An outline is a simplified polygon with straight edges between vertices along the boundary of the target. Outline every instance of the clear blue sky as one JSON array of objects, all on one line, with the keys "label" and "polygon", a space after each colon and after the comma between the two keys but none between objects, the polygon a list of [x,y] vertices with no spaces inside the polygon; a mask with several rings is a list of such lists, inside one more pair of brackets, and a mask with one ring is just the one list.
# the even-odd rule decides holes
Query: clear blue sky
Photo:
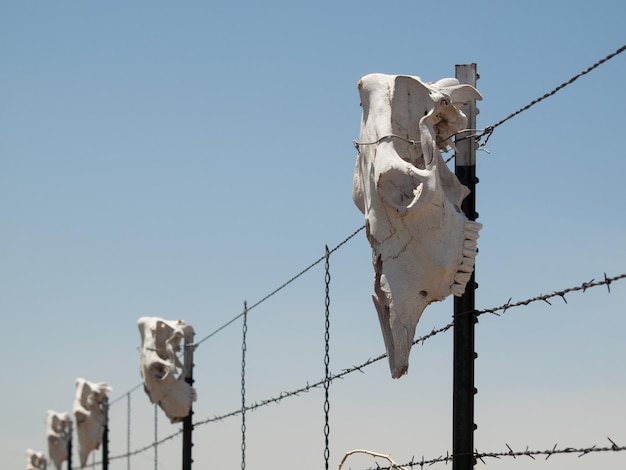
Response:
[{"label": "clear blue sky", "polygon": [[[364,224],[350,196],[361,112],[356,82],[370,72],[417,75],[427,82],[454,75],[454,64],[477,62],[481,94],[479,128],[495,123],[624,45],[624,1],[422,2],[324,1],[312,2],[0,2],[0,313],[5,329],[0,351],[5,360],[1,403],[0,462],[3,469],[24,468],[26,447],[46,452],[45,411],[71,411],[76,377],[112,385],[111,456],[125,453],[127,444],[126,393],[139,384],[137,318],[147,315],[186,320],[201,339],[286,281]],[[626,272],[625,153],[623,148],[626,52],[495,130],[478,162],[477,209],[483,224],[476,269],[478,309],[496,306]],[[476,399],[476,447],[483,452],[542,448],[608,446],[607,436],[626,446],[626,321],[626,280],[567,297],[507,311],[502,317],[483,316],[477,326]],[[345,452],[358,447],[391,454],[397,462],[437,457],[451,450],[452,331],[413,348],[408,376],[393,381],[384,360],[331,385],[331,465],[335,467]],[[321,264],[250,313],[248,334],[247,397],[253,403],[317,381],[324,374],[324,272]],[[335,373],[383,353],[384,347],[372,297],[371,250],[362,232],[331,256],[331,370]],[[247,414],[247,462],[254,468],[320,468],[323,464],[323,390],[318,390]],[[240,407],[241,322],[235,322],[196,350],[197,420],[229,412]],[[195,429],[195,468],[238,468],[241,462],[239,417]],[[625,453],[487,462],[489,469],[578,469],[624,467]],[[153,410],[141,388],[131,394],[131,450],[149,444],[154,436]],[[430,306],[420,321],[418,336],[451,322],[451,301]],[[180,469],[180,438],[159,448],[159,469]],[[132,459],[132,470],[154,469],[152,449]],[[162,437],[177,430],[160,414],[157,433]],[[371,457],[349,460],[352,469],[375,466]],[[116,460],[109,468],[126,470],[126,460]]]}]

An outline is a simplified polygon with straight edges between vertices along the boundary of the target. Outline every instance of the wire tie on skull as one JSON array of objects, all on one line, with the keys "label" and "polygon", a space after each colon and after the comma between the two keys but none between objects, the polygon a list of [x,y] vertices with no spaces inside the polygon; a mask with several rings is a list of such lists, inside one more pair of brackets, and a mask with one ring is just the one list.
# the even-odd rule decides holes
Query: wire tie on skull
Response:
[{"label": "wire tie on skull", "polygon": [[412,145],[417,145],[421,143],[421,141],[412,140],[395,134],[389,134],[379,138],[378,140],[370,142],[359,142],[353,139],[353,144],[358,151],[359,147],[365,145],[378,145],[382,141],[389,138],[397,138],[406,142]]}]

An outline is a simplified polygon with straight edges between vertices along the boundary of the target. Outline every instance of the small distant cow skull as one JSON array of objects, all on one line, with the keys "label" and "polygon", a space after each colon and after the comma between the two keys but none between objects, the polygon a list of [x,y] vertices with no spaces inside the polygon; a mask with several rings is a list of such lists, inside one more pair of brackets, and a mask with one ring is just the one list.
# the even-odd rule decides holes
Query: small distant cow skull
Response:
[{"label": "small distant cow skull", "polygon": [[76,381],[76,392],[73,410],[76,424],[78,441],[78,451],[80,459],[81,469],[86,466],[88,457],[91,451],[98,449],[101,443],[105,424],[106,426],[108,401],[107,394],[113,390],[104,382],[96,383],[90,382],[79,377]]},{"label": "small distant cow skull", "polygon": [[37,452],[31,449],[26,449],[26,470],[46,470],[46,466],[47,462],[45,457],[42,452]]},{"label": "small distant cow skull", "polygon": [[465,128],[467,119],[457,105],[482,98],[475,88],[450,78],[428,85],[415,76],[372,74],[362,77],[358,84],[362,108],[362,117],[353,185],[353,198],[357,206],[365,214],[367,236],[373,250],[373,263],[375,270],[374,302],[377,309],[393,379],[407,373],[409,355],[417,323],[426,306],[433,302],[442,300],[450,294],[461,296],[471,276],[477,251],[476,244],[481,224],[468,220],[461,211],[461,202],[470,192],[446,166],[440,151],[452,147],[451,136]]},{"label": "small distant cow skull", "polygon": [[61,470],[62,463],[68,459],[68,445],[71,438],[71,419],[69,413],[60,413],[50,410],[47,413],[47,429],[48,451],[50,458],[54,463],[57,470]]},{"label": "small distant cow skull", "polygon": [[[138,325],[142,342],[140,357],[140,371],[144,385],[144,389],[152,403],[158,404],[165,413],[172,423],[179,422],[189,415],[192,402],[196,400],[196,390],[185,380],[187,372],[177,355],[181,348],[181,340],[186,337],[193,336],[193,329],[191,325],[186,325],[182,320],[168,321],[155,317],[141,317],[138,321]],[[184,343],[186,347],[191,345]]]}]

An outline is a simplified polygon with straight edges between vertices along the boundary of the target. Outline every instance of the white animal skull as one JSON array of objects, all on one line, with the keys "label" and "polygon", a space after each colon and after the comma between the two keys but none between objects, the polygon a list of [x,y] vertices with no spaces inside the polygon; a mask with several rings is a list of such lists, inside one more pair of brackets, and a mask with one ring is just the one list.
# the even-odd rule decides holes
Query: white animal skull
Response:
[{"label": "white animal skull", "polygon": [[71,419],[69,413],[60,413],[50,410],[47,413],[47,429],[48,451],[50,458],[54,463],[57,470],[61,470],[62,463],[68,459],[68,447],[71,436]]},{"label": "white animal skull", "polygon": [[190,414],[192,402],[196,400],[196,390],[185,381],[187,372],[177,355],[181,348],[180,344],[182,339],[187,335],[193,336],[193,329],[191,325],[186,325],[182,320],[174,321],[168,321],[155,317],[141,317],[138,321],[138,326],[142,342],[140,357],[140,371],[144,385],[144,389],[152,403],[158,404],[165,413],[172,423],[181,421]]},{"label": "white animal skull", "polygon": [[377,309],[393,379],[407,373],[409,355],[417,323],[426,306],[433,302],[442,300],[450,294],[461,296],[471,276],[477,251],[476,242],[481,224],[468,220],[461,211],[461,202],[470,192],[445,165],[440,151],[454,146],[449,138],[466,127],[466,118],[457,105],[482,97],[472,86],[459,84],[456,79],[444,79],[429,85],[414,76],[371,74],[362,78],[358,84],[362,108],[362,118],[353,185],[353,199],[365,216],[367,236],[372,247],[375,272],[374,302]]},{"label": "white animal skull", "polygon": [[105,424],[106,426],[108,401],[107,396],[112,390],[105,382],[96,383],[90,382],[79,377],[76,381],[76,392],[73,410],[75,418],[78,441],[78,451],[80,459],[81,469],[86,466],[88,457],[91,451],[98,449],[101,443]]},{"label": "white animal skull", "polygon": [[42,452],[37,452],[31,449],[27,449],[26,454],[26,470],[45,470],[47,462],[45,457]]}]

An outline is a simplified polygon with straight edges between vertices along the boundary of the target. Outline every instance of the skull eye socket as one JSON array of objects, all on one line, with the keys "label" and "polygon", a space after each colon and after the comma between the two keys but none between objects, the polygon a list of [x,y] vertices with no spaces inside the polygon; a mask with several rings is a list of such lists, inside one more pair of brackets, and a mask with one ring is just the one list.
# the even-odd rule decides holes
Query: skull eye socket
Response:
[{"label": "skull eye socket", "polygon": [[164,378],[167,372],[167,367],[163,364],[159,362],[154,362],[150,367],[151,374],[156,378],[160,380]]}]

